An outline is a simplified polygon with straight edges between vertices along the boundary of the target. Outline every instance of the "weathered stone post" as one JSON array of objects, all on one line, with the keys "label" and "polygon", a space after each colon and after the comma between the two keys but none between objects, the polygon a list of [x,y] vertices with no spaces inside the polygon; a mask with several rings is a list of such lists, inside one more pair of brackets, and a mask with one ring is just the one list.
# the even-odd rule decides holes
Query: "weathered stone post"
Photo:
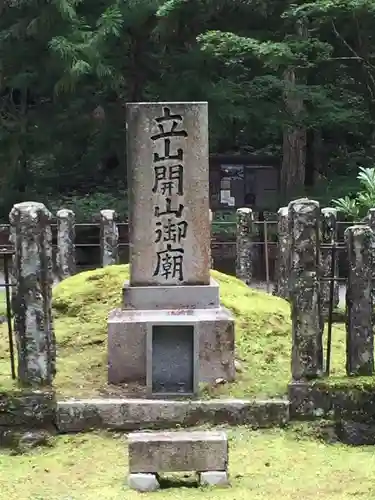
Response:
[{"label": "weathered stone post", "polygon": [[76,269],[75,250],[75,215],[73,211],[68,209],[61,209],[56,213],[57,219],[57,268],[59,281],[75,274]]},{"label": "weathered stone post", "polygon": [[[337,210],[333,208],[322,208],[322,242],[326,247],[321,249],[321,261],[322,279],[327,280],[331,278],[332,268],[332,246],[336,243],[337,235]],[[325,312],[329,311],[330,289],[331,285],[329,281],[324,281],[321,286],[322,303],[323,311]],[[334,281],[333,288],[333,308],[337,307],[339,303],[339,285],[337,281]],[[334,262],[335,270],[334,274],[337,279],[338,275],[338,257],[336,253],[335,264]]]},{"label": "weathered stone post", "polygon": [[[373,249],[372,260],[373,264],[372,265],[372,292],[371,294],[372,304],[373,308],[375,304],[375,266],[375,246]],[[368,212],[367,217],[367,222],[369,226],[375,235],[375,208],[371,208]]]},{"label": "weathered stone post", "polygon": [[248,285],[250,285],[252,277],[252,250],[251,246],[252,242],[253,220],[253,211],[249,208],[238,208],[237,213],[236,240],[236,277],[244,282]]},{"label": "weathered stone post", "polygon": [[213,214],[211,208],[209,211],[210,233],[210,268],[213,269],[214,269],[214,260],[212,256],[212,228]]},{"label": "weathered stone post", "polygon": [[21,383],[27,385],[51,385],[56,372],[56,348],[51,309],[53,277],[52,266],[52,240],[51,223],[52,215],[43,204],[34,202],[24,202],[14,205],[9,215],[11,227],[12,240],[14,244],[13,272],[15,289],[13,305],[14,315],[14,326],[18,352],[18,378]]},{"label": "weathered stone post", "polygon": [[322,335],[323,327],[323,320],[321,312],[320,286],[319,279],[319,230],[320,208],[318,202],[307,199],[300,199],[290,203],[288,207],[288,218],[290,238],[290,268],[291,272],[289,285],[292,321],[292,380],[303,380],[316,378],[322,373],[323,365]]},{"label": "weathered stone post", "polygon": [[116,222],[116,212],[113,210],[100,210],[100,234],[101,256],[101,262],[103,267],[110,265],[118,264],[118,240],[119,236],[118,229]]},{"label": "weathered stone post", "polygon": [[375,229],[375,208],[371,208],[368,210],[367,217],[365,217],[366,224],[368,224],[370,228],[374,231]]},{"label": "weathered stone post", "polygon": [[282,207],[277,211],[278,219],[278,224],[277,228],[278,234],[278,242],[276,268],[276,272],[275,295],[285,299],[289,299],[289,288],[290,266],[290,240],[288,222],[288,207]]},{"label": "weathered stone post", "polygon": [[374,353],[372,322],[372,303],[371,299],[372,285],[372,257],[374,241],[374,234],[369,226],[351,226],[345,230],[345,237],[347,246],[349,266],[348,273],[346,301],[347,313],[347,320],[346,324],[347,334],[346,357],[346,369],[348,375],[372,375],[374,370]]}]

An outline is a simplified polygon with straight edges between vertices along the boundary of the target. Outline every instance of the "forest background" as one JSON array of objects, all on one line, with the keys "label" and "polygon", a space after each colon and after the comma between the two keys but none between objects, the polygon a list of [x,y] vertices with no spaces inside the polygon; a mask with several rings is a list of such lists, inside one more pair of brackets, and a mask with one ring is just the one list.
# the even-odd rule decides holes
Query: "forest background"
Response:
[{"label": "forest background", "polygon": [[43,201],[53,212],[62,206],[74,208],[78,221],[88,220],[102,208],[113,208],[124,218],[127,212],[124,115],[126,101],[172,101],[207,100],[209,104],[210,153],[269,154],[280,158],[281,180],[280,204],[300,195],[310,194],[326,205],[334,198],[358,193],[358,169],[374,167],[375,160],[375,2],[371,0],[317,0],[313,2],[275,0],[1,0],[0,12],[0,221],[5,222],[12,204],[25,200]]}]

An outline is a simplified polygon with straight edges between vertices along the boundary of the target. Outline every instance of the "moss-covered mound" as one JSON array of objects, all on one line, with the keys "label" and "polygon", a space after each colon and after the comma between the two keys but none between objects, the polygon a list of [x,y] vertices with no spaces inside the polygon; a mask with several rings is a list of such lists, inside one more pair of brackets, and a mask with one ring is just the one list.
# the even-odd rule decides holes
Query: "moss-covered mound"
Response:
[{"label": "moss-covered mound", "polygon": [[[107,369],[107,319],[109,311],[121,305],[122,285],[128,278],[129,267],[125,265],[118,265],[81,273],[64,281],[54,288],[53,299],[55,326],[58,348],[58,373],[55,383],[57,391],[64,396],[90,396],[102,394],[116,394],[115,389],[106,385]],[[212,270],[212,277],[219,283],[222,304],[232,311],[236,319],[236,357],[239,362],[239,370],[236,382],[207,390],[208,395],[241,397],[260,396],[277,396],[285,393],[290,376],[291,328],[289,304],[285,301],[269,295],[264,292],[251,289],[235,278]],[[5,324],[0,330],[0,386],[8,386],[10,381],[9,372],[9,359],[7,351],[7,332]]]},{"label": "moss-covered mound", "polygon": [[[54,290],[54,309],[56,316],[56,332],[59,346],[57,386],[73,392],[73,388],[103,388],[106,380],[106,361],[107,315],[111,309],[120,305],[123,282],[128,278],[129,266],[112,266],[92,271],[84,272],[62,282]],[[290,344],[290,330],[289,307],[285,301],[251,289],[235,278],[212,270],[213,278],[219,282],[222,303],[233,312],[236,318],[236,339],[237,357],[243,370],[236,383],[218,388],[215,392],[240,396],[246,394],[276,394],[284,391],[289,374]]]}]

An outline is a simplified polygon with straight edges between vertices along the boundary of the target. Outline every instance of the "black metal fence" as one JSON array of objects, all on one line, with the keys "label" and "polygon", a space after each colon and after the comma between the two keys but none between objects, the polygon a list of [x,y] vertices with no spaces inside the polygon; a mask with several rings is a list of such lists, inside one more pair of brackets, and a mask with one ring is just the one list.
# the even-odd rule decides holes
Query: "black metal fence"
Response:
[{"label": "black metal fence", "polygon": [[0,249],[0,257],[3,270],[3,282],[0,283],[0,290],[5,292],[4,303],[4,309],[5,315],[1,318],[3,322],[7,322],[8,341],[9,349],[10,367],[12,379],[16,378],[14,346],[12,319],[11,294],[11,286],[10,269],[11,261],[13,253],[11,249]]}]

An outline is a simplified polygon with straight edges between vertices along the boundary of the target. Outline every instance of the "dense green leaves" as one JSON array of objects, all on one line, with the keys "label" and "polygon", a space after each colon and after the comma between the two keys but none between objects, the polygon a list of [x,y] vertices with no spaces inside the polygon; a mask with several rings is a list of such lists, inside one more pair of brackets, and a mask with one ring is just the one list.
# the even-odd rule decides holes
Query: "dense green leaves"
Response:
[{"label": "dense green leaves", "polygon": [[375,168],[365,168],[361,167],[357,176],[357,178],[360,184],[360,188],[355,197],[346,196],[332,201],[335,208],[349,218],[356,220],[361,216],[365,216],[371,208],[375,208]]},{"label": "dense green leaves", "polygon": [[[84,207],[91,213],[95,204],[87,203],[87,195],[98,190],[98,200],[124,199],[125,161],[124,107],[127,101],[162,100],[208,100],[210,113],[210,148],[213,153],[249,152],[277,154],[283,161],[282,180],[294,175],[296,195],[315,184],[321,190],[336,183],[330,180],[337,174],[354,178],[360,166],[372,166],[374,160],[375,118],[375,3],[369,0],[318,0],[314,2],[278,0],[66,0],[43,2],[35,0],[16,0],[0,6],[0,215],[5,217],[12,203],[28,196],[49,201],[55,199]],[[293,195],[285,185],[287,198]]]}]

